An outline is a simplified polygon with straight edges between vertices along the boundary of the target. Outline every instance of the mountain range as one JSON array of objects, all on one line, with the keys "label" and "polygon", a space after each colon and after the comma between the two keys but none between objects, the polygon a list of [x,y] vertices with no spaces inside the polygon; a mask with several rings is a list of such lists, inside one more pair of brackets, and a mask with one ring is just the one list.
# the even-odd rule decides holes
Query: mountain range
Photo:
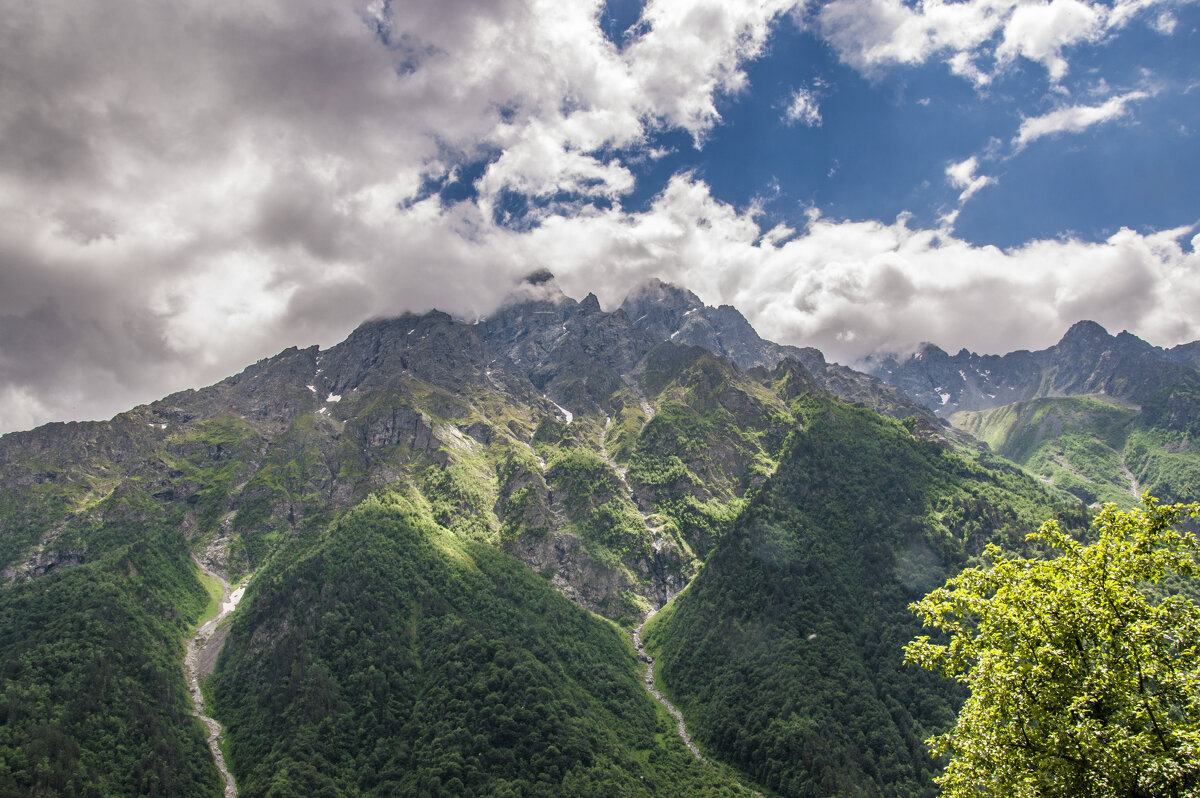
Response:
[{"label": "mountain range", "polygon": [[1183,500],[1195,494],[1200,482],[1200,461],[1191,442],[1200,432],[1200,376],[1195,367],[1199,341],[1162,350],[1125,331],[1113,336],[1095,322],[1082,321],[1072,326],[1059,343],[1045,350],[981,356],[963,349],[953,356],[928,343],[906,358],[887,356],[871,359],[868,370],[963,430],[991,445],[996,451],[1087,502],[1135,503],[1145,490],[1164,500]]},{"label": "mountain range", "polygon": [[[333,348],[288,349],[210,387],[182,392],[100,422],[58,423],[0,437],[0,794],[193,795],[260,795],[740,795],[934,795],[922,739],[951,721],[962,692],[900,664],[900,646],[919,630],[906,605],[976,559],[989,541],[1020,552],[1027,534],[1049,517],[1083,530],[1091,501],[1147,484],[1183,499],[1195,483],[1196,344],[1163,350],[1083,321],[1048,351],[984,357],[926,347],[910,358],[877,358],[869,375],[826,361],[819,351],[766,342],[734,307],[707,307],[690,291],[655,281],[637,288],[609,313],[592,294],[576,302],[544,271],[529,275],[490,317],[466,322],[436,311],[368,321]],[[184,644],[240,584],[245,599],[203,644],[208,671],[184,673]],[[201,714],[224,729],[210,746]],[[186,680],[203,684],[190,702]]]},{"label": "mountain range", "polygon": [[1035,352],[1023,350],[1001,355],[979,355],[963,349],[953,356],[929,343],[905,359],[879,355],[867,361],[868,372],[903,391],[908,396],[945,417],[959,411],[984,410],[1023,401],[1057,396],[1102,395],[1139,406],[1146,423],[1193,434],[1200,417],[1200,373],[1196,372],[1200,341],[1162,350],[1124,331],[1114,337],[1094,321],[1081,321],[1072,326],[1055,346]]}]

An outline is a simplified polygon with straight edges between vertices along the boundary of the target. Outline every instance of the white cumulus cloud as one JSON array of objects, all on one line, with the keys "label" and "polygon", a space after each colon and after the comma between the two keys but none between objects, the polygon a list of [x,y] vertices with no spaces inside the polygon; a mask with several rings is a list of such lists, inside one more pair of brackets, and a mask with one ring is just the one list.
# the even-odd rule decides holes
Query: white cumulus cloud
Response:
[{"label": "white cumulus cloud", "polygon": [[963,161],[954,163],[947,167],[946,174],[948,180],[952,186],[962,189],[958,199],[960,204],[964,203],[980,190],[989,185],[995,183],[995,178],[990,176],[976,174],[979,167],[978,157],[973,156]]},{"label": "white cumulus cloud", "polygon": [[953,71],[982,86],[992,82],[995,72],[1007,68],[1019,57],[1043,66],[1052,82],[1060,82],[1069,70],[1068,49],[1100,42],[1141,14],[1152,28],[1168,36],[1174,29],[1170,8],[1190,0],[1118,0],[1115,4],[1091,0],[924,0],[913,4],[897,0],[832,0],[822,3],[806,2],[795,12],[798,20],[828,41],[844,62],[867,74],[895,65],[921,64],[935,57],[947,63]]},{"label": "white cumulus cloud", "polygon": [[1080,318],[1091,318],[1114,331],[1128,329],[1161,346],[1200,338],[1194,307],[1200,300],[1200,254],[1183,243],[1192,231],[1180,228],[1147,235],[1124,229],[1102,242],[1088,242],[1068,238],[1033,242],[1011,249],[973,245],[941,230],[913,228],[904,217],[892,222],[825,219],[815,212],[804,230],[786,238],[761,229],[752,210],[741,212],[713,197],[704,183],[682,175],[674,179],[645,214],[610,211],[573,219],[556,219],[511,244],[561,275],[560,280],[577,295],[594,290],[606,306],[617,305],[630,285],[651,276],[688,286],[709,303],[730,303],[741,309],[764,336],[786,343],[817,346],[834,359],[850,363],[872,352],[911,349],[923,340],[988,353],[1049,346]]},{"label": "white cumulus cloud", "polygon": [[[625,153],[639,155],[651,130],[680,127],[699,142],[718,120],[718,96],[745,90],[744,62],[760,54],[786,1],[652,0],[620,49],[599,30],[603,0],[563,3],[556,0],[187,0],[169,3],[116,0],[102,4],[47,0],[8,9],[0,33],[0,392],[0,431],[56,418],[102,417],[177,389],[215,380],[290,344],[334,343],[365,316],[438,306],[468,314],[488,309],[527,266],[506,243],[516,234],[495,227],[492,215],[506,192],[562,200],[570,213],[617,200],[634,187]],[[479,200],[444,207],[436,195],[423,199],[422,186],[455,177],[469,163],[487,164],[476,185]]]}]

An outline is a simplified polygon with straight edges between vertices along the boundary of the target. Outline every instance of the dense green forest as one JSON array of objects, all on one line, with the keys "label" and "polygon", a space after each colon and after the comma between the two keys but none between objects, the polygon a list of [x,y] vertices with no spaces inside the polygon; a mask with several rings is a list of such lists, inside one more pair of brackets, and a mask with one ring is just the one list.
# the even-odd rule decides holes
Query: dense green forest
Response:
[{"label": "dense green forest", "polygon": [[923,738],[951,723],[964,693],[930,675],[904,666],[897,652],[920,627],[906,606],[966,563],[990,540],[1019,549],[1041,520],[1057,513],[1071,527],[1085,524],[1081,504],[1057,505],[1034,480],[1008,465],[949,450],[944,442],[918,441],[904,425],[823,396],[808,396],[793,403],[800,420],[775,475],[763,487],[689,589],[652,623],[646,646],[655,653],[664,680],[701,744],[772,789],[791,796],[866,795],[908,796],[936,794],[930,778],[940,765],[925,754]]},{"label": "dense green forest", "polygon": [[210,599],[196,576],[186,544],[175,530],[180,517],[156,514],[147,495],[125,489],[102,501],[90,518],[67,533],[75,545],[103,553],[91,560],[0,590],[0,795],[13,796],[214,796],[220,793],[217,771],[205,744],[199,721],[193,717],[180,670],[184,638]]},{"label": "dense green forest", "polygon": [[389,492],[367,500],[330,528],[327,537],[293,562],[270,567],[257,577],[247,597],[247,611],[237,619],[209,689],[230,741],[230,758],[242,795],[574,795],[578,796],[733,795],[737,786],[714,767],[696,762],[638,681],[636,658],[627,637],[610,623],[588,613],[555,592],[545,579],[494,547],[462,539],[435,523],[408,498]]}]

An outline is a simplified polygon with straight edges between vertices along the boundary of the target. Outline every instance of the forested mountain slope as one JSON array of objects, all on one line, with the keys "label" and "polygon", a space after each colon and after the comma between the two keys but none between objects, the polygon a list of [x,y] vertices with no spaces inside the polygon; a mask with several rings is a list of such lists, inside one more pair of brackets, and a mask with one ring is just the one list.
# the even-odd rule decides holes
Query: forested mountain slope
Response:
[{"label": "forested mountain slope", "polygon": [[773,467],[772,454],[790,420],[785,406],[755,379],[704,351],[661,344],[630,326],[622,313],[604,314],[594,300],[570,301],[548,279],[535,283],[486,323],[469,324],[437,312],[367,323],[332,350],[288,350],[210,388],[185,392],[123,414],[110,422],[57,424],[0,438],[0,522],[5,523],[0,555],[7,579],[19,581],[98,556],[89,539],[93,507],[115,491],[134,492],[154,511],[179,514],[178,530],[208,563],[235,576],[259,567],[277,550],[317,530],[374,490],[398,483],[417,489],[436,518],[467,537],[496,543],[516,553],[539,571],[552,570],[557,585],[586,605],[612,617],[635,616],[649,602],[674,593],[697,565],[693,547],[706,548],[745,490]]},{"label": "forested mountain slope", "polygon": [[806,394],[792,401],[798,420],[775,475],[760,490],[689,589],[653,621],[646,645],[658,658],[662,678],[689,719],[697,740],[782,795],[934,795],[930,777],[937,765],[924,753],[923,738],[951,722],[962,694],[928,674],[903,667],[895,652],[920,629],[906,606],[969,562],[988,541],[1020,549],[1027,534],[1052,515],[1077,528],[1086,522],[1081,504],[1056,504],[1034,480],[997,460],[952,450],[942,441],[917,440],[905,426],[821,394]]},{"label": "forested mountain slope", "polygon": [[50,524],[69,526],[59,537],[63,552],[88,551],[86,562],[74,563],[66,553],[53,570],[37,579],[0,586],[0,795],[68,795],[213,796],[218,790],[218,774],[197,721],[192,718],[181,670],[183,641],[209,598],[198,580],[185,537],[178,532],[184,513],[164,508],[138,489],[117,487],[101,500],[82,496],[67,508],[74,518],[49,517]]},{"label": "forested mountain slope", "polygon": [[247,612],[235,624],[211,688],[218,714],[227,723],[232,765],[243,795],[446,795],[715,796],[736,794],[736,782],[690,755],[639,683],[633,650],[625,634],[557,594],[546,579],[490,545],[466,540],[437,524],[408,497],[387,493],[365,501],[331,527],[326,537],[289,563],[272,563],[254,583]]}]

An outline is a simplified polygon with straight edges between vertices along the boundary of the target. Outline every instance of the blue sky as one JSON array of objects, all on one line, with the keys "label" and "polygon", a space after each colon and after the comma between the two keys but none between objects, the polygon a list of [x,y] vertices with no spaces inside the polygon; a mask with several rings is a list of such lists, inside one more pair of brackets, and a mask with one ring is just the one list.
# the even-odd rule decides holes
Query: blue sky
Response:
[{"label": "blue sky", "polygon": [[988,353],[1049,346],[1082,317],[1165,346],[1200,338],[1200,146],[1200,6],[1192,0],[669,0],[182,0],[172,3],[43,1],[6,7],[0,45],[0,432],[55,420],[101,418],[176,390],[210,383],[291,345],[333,345],[364,319],[438,307],[468,319],[493,311],[524,273],[549,267],[572,296],[593,292],[610,308],[636,283],[654,277],[688,286],[708,302],[735,304],[767,338],[819,348],[843,363],[880,351],[904,352],[923,341]]},{"label": "blue sky", "polygon": [[[864,75],[840,61],[835,50],[812,31],[803,31],[786,19],[777,24],[765,53],[746,67],[750,88],[719,103],[722,119],[699,150],[675,130],[654,137],[651,144],[674,152],[639,173],[639,184],[626,205],[644,208],[678,170],[693,170],[711,186],[715,196],[740,206],[761,202],[768,219],[799,225],[806,207],[817,207],[826,215],[851,219],[887,219],[908,212],[916,224],[935,226],[961,192],[945,180],[945,167],[975,156],[985,159],[981,168],[997,180],[966,203],[953,229],[958,236],[976,245],[1016,246],[1033,239],[1071,235],[1102,241],[1124,226],[1147,231],[1197,223],[1200,211],[1200,6],[1184,6],[1175,11],[1175,30],[1169,37],[1144,24],[1130,24],[1101,47],[1080,47],[1070,53],[1071,71],[1053,85],[1041,64],[1023,63],[1002,73],[983,91],[936,61]],[[1016,151],[1010,144],[1024,118],[1042,115],[1069,103],[1096,104],[1112,95],[1139,89],[1152,93],[1120,117],[1079,132],[1048,137]],[[815,92],[820,123],[790,122],[784,115],[797,88]],[[628,22],[637,3],[615,3],[617,27]]]}]

